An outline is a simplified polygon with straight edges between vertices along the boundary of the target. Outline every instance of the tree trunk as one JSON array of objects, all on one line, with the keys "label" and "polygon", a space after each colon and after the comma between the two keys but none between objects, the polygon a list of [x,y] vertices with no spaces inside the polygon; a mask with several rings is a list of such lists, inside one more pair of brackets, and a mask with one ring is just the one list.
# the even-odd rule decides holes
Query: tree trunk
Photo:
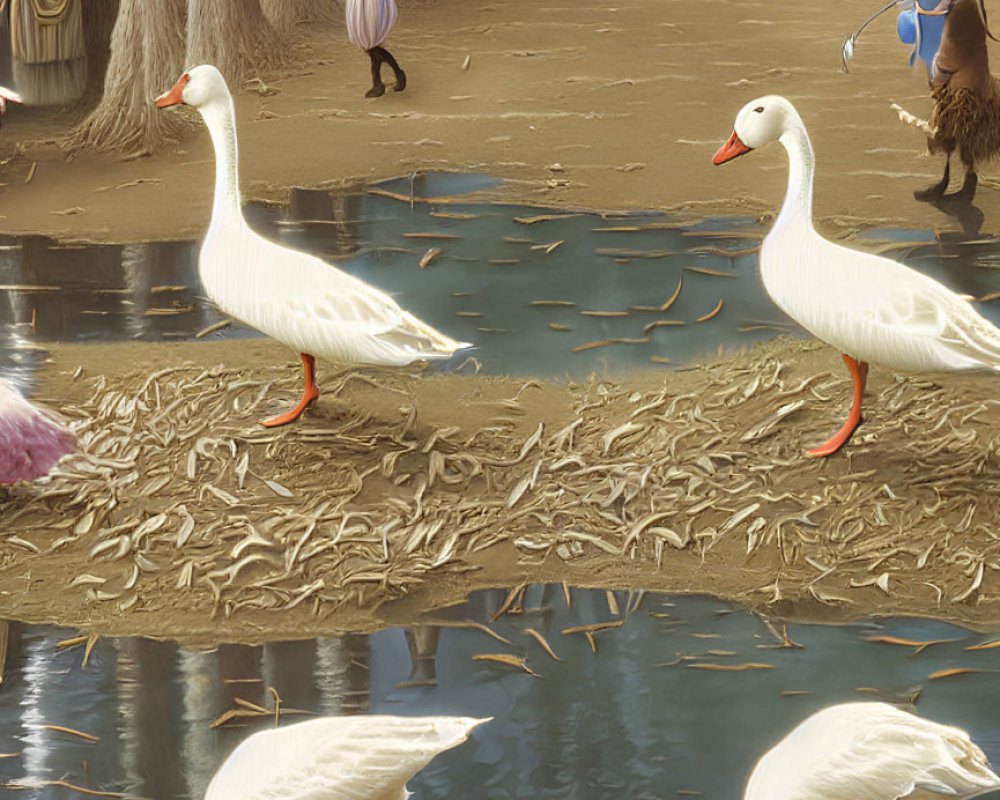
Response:
[{"label": "tree trunk", "polygon": [[261,5],[265,15],[274,27],[283,34],[288,32],[296,25],[302,23],[332,23],[340,13],[339,8],[333,0],[261,0]]},{"label": "tree trunk", "polygon": [[234,91],[246,78],[254,74],[259,68],[274,65],[280,61],[278,35],[265,16],[259,0],[188,0],[187,41],[187,62],[190,67],[202,64],[213,64],[222,72]]},{"label": "tree trunk", "polygon": [[91,0],[84,9],[83,23],[87,56],[87,84],[84,97],[90,103],[95,103],[99,100],[104,84],[104,79],[109,61],[111,36],[119,9],[119,0]]},{"label": "tree trunk", "polygon": [[111,38],[111,52],[105,77],[103,95],[97,106],[70,134],[68,144],[72,147],[87,147],[106,150],[139,151],[153,149],[185,127],[181,115],[162,112],[155,107],[153,100],[173,85],[184,69],[184,0],[122,0]]}]

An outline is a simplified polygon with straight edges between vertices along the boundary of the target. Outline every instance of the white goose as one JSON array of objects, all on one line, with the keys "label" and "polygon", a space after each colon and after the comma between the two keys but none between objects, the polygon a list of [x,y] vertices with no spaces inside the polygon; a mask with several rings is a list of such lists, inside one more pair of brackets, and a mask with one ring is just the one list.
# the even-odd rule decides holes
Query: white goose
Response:
[{"label": "white goose", "polygon": [[967,301],[934,280],[889,259],[836,245],[817,234],[812,223],[814,155],[804,124],[791,102],[780,96],[765,96],[750,102],[738,113],[732,137],[714,154],[713,163],[720,164],[777,140],[786,148],[790,170],[787,193],[780,212],[760,251],[760,272],[766,291],[782,310],[818,338],[839,349],[854,379],[854,396],[850,416],[840,431],[824,444],[809,451],[812,456],[828,456],[843,446],[857,427],[869,362],[900,370],[917,371],[1000,370],[1000,331],[982,317]]},{"label": "white goose", "polygon": [[405,783],[439,753],[465,742],[474,727],[490,720],[458,717],[402,717],[373,715],[322,718],[256,733],[242,742],[226,760],[212,779],[205,794],[205,800],[302,800],[312,798],[407,800]]},{"label": "white goose", "polygon": [[896,800],[910,795],[917,789],[948,796],[966,797],[1000,785],[1000,778],[991,769],[984,754],[964,730],[930,721],[879,702],[855,702],[829,706],[804,720],[758,761],[747,782],[743,800]]},{"label": "white goose", "polygon": [[30,481],[47,474],[57,461],[75,448],[75,438],[62,424],[21,397],[19,393],[4,380],[0,378],[0,484],[9,484],[21,480]]},{"label": "white goose", "polygon": [[206,293],[223,312],[300,351],[304,366],[305,387],[302,399],[292,411],[261,423],[271,428],[297,419],[319,393],[315,380],[315,357],[350,363],[402,366],[421,359],[445,359],[468,344],[454,341],[402,309],[391,297],[314,256],[277,245],[253,232],[244,219],[240,202],[234,104],[222,74],[212,65],[202,65],[187,71],[170,90],[155,100],[160,109],[183,103],[197,108],[209,129],[216,155],[216,182],[211,221],[199,255],[199,273]]}]

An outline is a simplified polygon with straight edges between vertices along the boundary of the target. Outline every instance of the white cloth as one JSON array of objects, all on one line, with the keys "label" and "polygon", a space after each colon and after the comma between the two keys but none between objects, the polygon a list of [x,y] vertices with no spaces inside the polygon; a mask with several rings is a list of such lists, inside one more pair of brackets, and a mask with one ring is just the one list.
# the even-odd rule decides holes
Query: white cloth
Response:
[{"label": "white cloth", "polygon": [[345,7],[346,24],[349,39],[352,43],[366,51],[382,44],[388,36],[396,20],[397,12],[395,0],[346,0]]}]

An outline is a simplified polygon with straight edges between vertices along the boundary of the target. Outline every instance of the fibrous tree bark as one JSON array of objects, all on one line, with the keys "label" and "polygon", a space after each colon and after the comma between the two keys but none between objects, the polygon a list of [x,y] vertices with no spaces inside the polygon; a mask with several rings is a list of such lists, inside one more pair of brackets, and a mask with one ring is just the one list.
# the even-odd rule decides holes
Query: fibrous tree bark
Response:
[{"label": "fibrous tree bark", "polygon": [[342,12],[333,0],[261,0],[262,9],[269,20],[278,31],[286,33],[294,26],[300,23],[325,23],[332,22]]},{"label": "fibrous tree bark", "polygon": [[102,90],[110,56],[110,41],[120,5],[119,0],[92,0],[87,5],[83,19],[87,61],[87,85],[84,97],[94,104],[99,98]]},{"label": "fibrous tree bark", "polygon": [[188,0],[187,35],[187,65],[214,64],[223,74],[233,88],[261,68],[279,62],[280,45],[277,33],[265,17],[260,0]]},{"label": "fibrous tree bark", "polygon": [[97,106],[69,136],[69,146],[134,151],[152,149],[179,132],[184,125],[181,115],[161,113],[153,103],[154,98],[171,87],[184,69],[185,0],[121,0],[118,16],[111,34],[111,52],[105,77],[103,94]]}]

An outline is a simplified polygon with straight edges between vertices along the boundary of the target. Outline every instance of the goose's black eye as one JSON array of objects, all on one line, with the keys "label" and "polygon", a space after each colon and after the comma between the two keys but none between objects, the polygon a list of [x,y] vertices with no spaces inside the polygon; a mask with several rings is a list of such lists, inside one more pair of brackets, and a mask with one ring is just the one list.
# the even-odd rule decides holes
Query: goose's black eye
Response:
[{"label": "goose's black eye", "polygon": [[755,114],[756,113],[763,113],[764,109],[764,107],[763,106],[759,106],[754,109]]}]

